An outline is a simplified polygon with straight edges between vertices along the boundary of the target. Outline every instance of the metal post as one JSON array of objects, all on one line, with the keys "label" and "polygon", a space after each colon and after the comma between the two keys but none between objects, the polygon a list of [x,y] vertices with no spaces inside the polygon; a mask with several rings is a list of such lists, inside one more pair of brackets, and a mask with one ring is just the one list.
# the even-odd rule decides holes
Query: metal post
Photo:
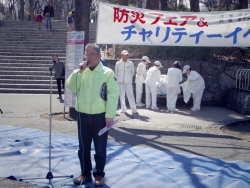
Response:
[{"label": "metal post", "polygon": [[116,47],[115,49],[116,45],[114,43],[113,45],[113,59],[117,58],[116,57]]},{"label": "metal post", "polygon": [[49,172],[51,172],[51,140],[52,124],[52,72],[51,70],[50,83],[50,124],[49,139]]}]

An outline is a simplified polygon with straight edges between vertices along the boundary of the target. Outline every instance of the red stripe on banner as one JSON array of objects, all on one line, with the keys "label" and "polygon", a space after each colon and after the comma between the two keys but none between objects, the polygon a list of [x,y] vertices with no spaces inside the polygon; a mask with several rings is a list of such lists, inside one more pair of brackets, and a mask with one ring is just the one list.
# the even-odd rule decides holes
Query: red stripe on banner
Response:
[{"label": "red stripe on banner", "polygon": [[84,44],[84,40],[74,41],[76,40],[68,40],[67,43],[68,45],[79,44]]}]

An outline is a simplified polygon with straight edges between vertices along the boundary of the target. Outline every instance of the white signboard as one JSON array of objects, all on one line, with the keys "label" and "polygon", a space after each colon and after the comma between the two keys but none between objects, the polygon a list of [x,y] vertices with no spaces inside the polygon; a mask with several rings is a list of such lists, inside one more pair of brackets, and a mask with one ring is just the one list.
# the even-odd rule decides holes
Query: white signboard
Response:
[{"label": "white signboard", "polygon": [[214,46],[249,47],[250,45],[250,9],[231,11],[227,11],[209,12],[205,13],[201,12],[174,12],[160,11],[108,4],[100,2],[99,5],[98,21],[97,36],[97,44],[112,44],[135,45],[146,45],[169,46]]},{"label": "white signboard", "polygon": [[[79,62],[80,64],[83,60],[84,48],[84,31],[79,31],[75,32],[67,32],[67,37],[66,56],[65,76],[65,80],[69,77],[74,70],[79,68]],[[65,87],[64,94],[64,106],[69,107],[75,107],[76,95],[76,93],[74,93],[66,88]]]}]

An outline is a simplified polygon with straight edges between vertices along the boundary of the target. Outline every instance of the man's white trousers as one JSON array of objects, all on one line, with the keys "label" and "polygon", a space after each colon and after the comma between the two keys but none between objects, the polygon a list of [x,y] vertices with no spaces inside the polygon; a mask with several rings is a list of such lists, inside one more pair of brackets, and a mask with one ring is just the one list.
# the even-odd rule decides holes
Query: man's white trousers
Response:
[{"label": "man's white trousers", "polygon": [[173,111],[174,111],[176,107],[176,103],[178,95],[178,91],[179,87],[167,87],[167,106],[168,110]]},{"label": "man's white trousers", "polygon": [[135,101],[134,97],[132,84],[119,84],[120,92],[120,100],[121,108],[123,112],[126,112],[127,108],[126,109],[125,98],[125,93],[126,93],[130,107],[133,112],[137,112]]},{"label": "man's white trousers", "polygon": [[152,107],[157,107],[156,103],[157,97],[156,83],[146,83],[146,106],[148,106],[149,107],[151,103],[151,98],[152,100]]},{"label": "man's white trousers", "polygon": [[139,104],[141,103],[141,101],[143,90],[143,83],[141,82],[136,82],[136,103]]},{"label": "man's white trousers", "polygon": [[203,93],[204,89],[200,89],[202,90],[197,90],[196,92],[192,94],[193,98],[193,108],[199,110],[200,110],[200,106]]}]

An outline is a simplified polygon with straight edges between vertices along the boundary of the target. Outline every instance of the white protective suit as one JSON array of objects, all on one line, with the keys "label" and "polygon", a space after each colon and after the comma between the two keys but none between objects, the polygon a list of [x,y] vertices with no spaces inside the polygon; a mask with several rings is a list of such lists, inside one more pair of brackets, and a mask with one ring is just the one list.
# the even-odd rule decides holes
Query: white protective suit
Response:
[{"label": "white protective suit", "polygon": [[129,103],[130,107],[133,112],[133,113],[137,113],[133,91],[132,82],[132,77],[133,77],[135,73],[134,66],[133,62],[128,60],[125,62],[123,62],[122,58],[119,62],[118,60],[115,66],[115,75],[116,75],[120,90],[120,100],[121,108],[122,112],[126,112],[127,108],[126,109],[125,98],[125,93],[126,93]]},{"label": "white protective suit", "polygon": [[166,79],[167,75],[163,74],[161,74],[160,81],[159,83],[158,81],[156,86],[157,88],[157,95],[167,96],[166,95]]},{"label": "white protective suit", "polygon": [[151,97],[152,99],[152,108],[155,107],[157,107],[156,102],[157,97],[156,82],[160,82],[160,77],[161,73],[159,69],[155,66],[150,68],[147,74],[145,82],[146,84],[146,107],[149,107],[151,103]]},{"label": "white protective suit", "polygon": [[168,110],[173,111],[177,110],[176,109],[176,103],[178,95],[179,87],[180,87],[179,84],[183,79],[182,75],[182,71],[180,69],[176,68],[170,68],[168,69],[166,85],[167,91],[167,106]]},{"label": "white protective suit", "polygon": [[192,93],[193,101],[193,109],[198,110],[200,110],[200,107],[202,95],[205,88],[205,84],[204,80],[201,76],[200,74],[195,71],[191,70],[189,75],[188,76],[187,81],[182,84],[184,100],[187,103],[189,100]]},{"label": "white protective suit", "polygon": [[135,81],[136,85],[136,103],[139,104],[141,103],[141,99],[143,91],[143,83],[145,83],[145,79],[147,74],[146,65],[142,62],[140,63],[139,63],[137,68]]}]

